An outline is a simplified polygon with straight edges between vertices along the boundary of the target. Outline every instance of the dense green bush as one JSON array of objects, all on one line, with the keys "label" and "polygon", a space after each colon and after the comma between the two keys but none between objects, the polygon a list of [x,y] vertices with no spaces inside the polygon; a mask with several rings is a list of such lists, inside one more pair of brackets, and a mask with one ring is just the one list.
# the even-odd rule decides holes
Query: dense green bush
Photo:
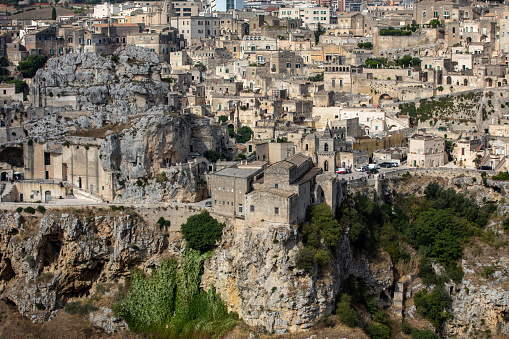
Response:
[{"label": "dense green bush", "polygon": [[336,308],[336,314],[338,314],[340,321],[344,324],[351,328],[356,327],[359,325],[358,315],[356,310],[352,308],[351,303],[351,297],[346,294],[342,294]]},{"label": "dense green bush", "polygon": [[425,290],[421,290],[414,295],[414,303],[418,311],[423,317],[431,322],[436,329],[440,331],[442,323],[453,316],[446,310],[450,307],[451,299],[443,287],[437,287],[429,293]]},{"label": "dense green bush", "polygon": [[156,333],[160,336],[173,338],[208,337],[218,338],[222,337],[236,325],[239,317],[234,313],[228,313],[226,306],[212,286],[207,293],[199,287],[203,268],[203,263],[211,254],[201,254],[197,251],[186,249],[182,257],[179,270],[176,260],[172,259],[165,262],[149,276],[145,276],[141,271],[133,271],[131,278],[131,286],[124,299],[114,306],[115,311],[128,323],[130,329],[135,332],[151,332]]},{"label": "dense green bush", "polygon": [[32,78],[36,73],[38,69],[43,67],[48,59],[47,56],[35,55],[29,55],[26,61],[20,61],[17,67],[21,73],[24,78]]},{"label": "dense green bush", "polygon": [[327,204],[323,203],[322,204],[310,206],[307,212],[307,222],[300,225],[299,230],[303,240],[304,246],[299,252],[297,256],[296,263],[297,268],[302,269],[309,273],[316,264],[320,268],[324,267],[329,264],[332,252],[331,251],[339,242],[341,231],[338,221],[333,216],[331,208]]},{"label": "dense green bush", "polygon": [[23,208],[21,207],[17,207],[16,210],[16,212],[21,213],[23,210]]},{"label": "dense green bush", "polygon": [[307,79],[312,82],[317,82],[324,81],[324,72],[320,73],[319,73],[313,76],[311,76]]},{"label": "dense green bush", "polygon": [[492,179],[495,180],[505,181],[509,180],[509,172],[504,172],[502,171],[497,174],[492,176]]},{"label": "dense green bush", "polygon": [[402,331],[403,333],[408,335],[411,334],[412,330],[412,328],[410,324],[406,322],[403,322],[401,325]]},{"label": "dense green bush", "polygon": [[382,324],[380,324],[370,323],[366,328],[366,332],[370,337],[372,339],[391,339],[392,337],[390,331],[388,327]]},{"label": "dense green bush", "polygon": [[192,249],[197,250],[203,253],[211,249],[215,244],[217,240],[221,239],[223,226],[225,225],[220,223],[209,214],[207,210],[197,215],[194,215],[188,218],[186,223],[181,225],[181,231],[185,240]]},{"label": "dense green bush", "polygon": [[411,333],[412,337],[412,339],[440,339],[440,337],[436,334],[434,333],[430,330],[423,330],[413,329]]},{"label": "dense green bush", "polygon": [[30,207],[26,207],[24,210],[24,212],[31,214],[35,214],[35,210],[36,211],[33,207],[28,206]]},{"label": "dense green bush", "polygon": [[45,207],[41,205],[38,205],[36,209],[38,209],[36,210],[42,214],[44,214],[46,211]]}]

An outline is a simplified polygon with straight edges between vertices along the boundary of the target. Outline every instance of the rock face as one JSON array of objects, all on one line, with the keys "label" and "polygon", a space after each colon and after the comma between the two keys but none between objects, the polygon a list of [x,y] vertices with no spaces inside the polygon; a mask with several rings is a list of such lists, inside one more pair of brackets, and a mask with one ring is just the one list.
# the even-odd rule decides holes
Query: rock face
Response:
[{"label": "rock face", "polygon": [[265,229],[251,229],[237,230],[229,228],[223,238],[220,246],[205,264],[205,270],[202,280],[202,287],[208,288],[212,283],[231,311],[237,312],[246,323],[252,326],[260,326],[280,334],[290,331],[300,331],[312,327],[321,315],[330,313],[335,307],[336,297],[340,291],[342,281],[352,274],[363,279],[372,288],[372,292],[378,295],[393,284],[392,265],[389,261],[372,269],[365,258],[354,259],[347,235],[341,240],[329,269],[319,275],[309,276],[295,267],[296,256],[301,245],[296,225],[278,225],[274,224]]},{"label": "rock face", "polygon": [[104,57],[94,53],[72,53],[56,58],[49,59],[45,68],[38,71],[33,80],[30,90],[30,101],[37,107],[66,107],[70,109],[84,110],[99,105],[108,111],[118,115],[125,115],[141,113],[153,107],[166,103],[166,96],[169,90],[169,85],[160,80],[160,65],[156,54],[138,46],[128,45],[119,49],[115,53],[118,57],[118,61],[114,62],[111,57]]},{"label": "rock face", "polygon": [[0,296],[16,304],[20,312],[36,323],[48,320],[55,315],[57,310],[63,306],[68,298],[84,296],[88,294],[95,282],[115,282],[127,275],[134,266],[145,267],[151,263],[166,249],[168,244],[165,236],[132,216],[127,214],[112,216],[82,216],[48,213],[40,219],[36,217],[22,217],[20,214],[0,214]]}]

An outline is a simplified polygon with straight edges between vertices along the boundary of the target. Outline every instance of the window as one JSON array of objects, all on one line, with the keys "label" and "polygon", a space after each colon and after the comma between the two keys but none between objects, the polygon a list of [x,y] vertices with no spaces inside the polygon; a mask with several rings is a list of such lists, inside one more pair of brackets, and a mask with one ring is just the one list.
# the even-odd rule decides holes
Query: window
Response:
[{"label": "window", "polygon": [[44,163],[45,165],[49,165],[51,164],[50,157],[50,153],[46,152],[44,152]]},{"label": "window", "polygon": [[424,18],[426,18],[426,13],[424,10],[422,16]]},{"label": "window", "polygon": [[275,184],[275,188],[278,189],[279,188],[278,184]]},{"label": "window", "polygon": [[254,205],[250,205],[250,212],[254,212],[255,210],[255,209]]},{"label": "window", "polygon": [[276,207],[274,209],[274,214],[278,215],[279,213],[279,209],[280,208]]},{"label": "window", "polygon": [[243,210],[243,208],[242,204],[239,204],[238,206],[238,210],[239,214],[242,214]]},{"label": "window", "polygon": [[286,66],[287,68],[291,68],[291,63],[287,63]]}]

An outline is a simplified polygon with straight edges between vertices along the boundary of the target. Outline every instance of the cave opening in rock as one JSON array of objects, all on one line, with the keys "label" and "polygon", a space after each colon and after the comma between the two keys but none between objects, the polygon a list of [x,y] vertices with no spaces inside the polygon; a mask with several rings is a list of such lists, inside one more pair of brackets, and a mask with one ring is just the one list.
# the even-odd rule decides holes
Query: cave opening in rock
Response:
[{"label": "cave opening in rock", "polygon": [[53,234],[45,235],[42,240],[42,245],[39,251],[39,259],[43,266],[43,268],[51,268],[55,263],[60,255],[60,251],[62,246],[61,235]]}]

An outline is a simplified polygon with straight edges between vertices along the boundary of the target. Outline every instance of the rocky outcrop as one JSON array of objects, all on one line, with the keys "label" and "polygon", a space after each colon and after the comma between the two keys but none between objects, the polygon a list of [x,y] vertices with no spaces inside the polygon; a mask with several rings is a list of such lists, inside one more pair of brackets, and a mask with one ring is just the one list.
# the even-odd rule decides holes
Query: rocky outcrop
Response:
[{"label": "rocky outcrop", "polygon": [[114,202],[125,203],[143,203],[176,201],[181,202],[194,202],[202,200],[206,198],[207,190],[206,184],[201,180],[197,169],[184,168],[180,170],[175,167],[173,167],[168,170],[164,170],[158,174],[156,178],[146,181],[132,181],[126,184],[126,187],[121,190],[119,196],[118,194]]},{"label": "rocky outcrop", "polygon": [[205,264],[205,270],[202,280],[202,287],[207,288],[212,284],[220,294],[230,310],[237,312],[246,323],[252,326],[261,326],[268,330],[281,334],[291,331],[299,331],[311,328],[321,315],[330,313],[335,307],[336,298],[341,289],[341,282],[351,274],[361,278],[379,295],[381,291],[385,291],[393,284],[392,267],[390,260],[384,264],[372,266],[364,257],[354,258],[347,235],[345,235],[338,246],[330,267],[318,275],[308,275],[294,266],[298,250],[302,246],[296,225],[286,225],[274,224],[265,229],[241,229],[229,228],[223,237],[221,244],[212,257]]},{"label": "rocky outcrop", "polygon": [[167,240],[163,234],[146,225],[135,216],[121,212],[120,214],[99,216],[92,213],[85,215],[47,213],[43,218],[23,216],[17,213],[0,214],[0,293],[2,298],[10,301],[16,305],[21,313],[37,323],[51,319],[69,298],[84,296],[89,294],[93,285],[99,282],[117,282],[127,275],[134,266],[145,267],[156,264],[159,256],[168,246]]},{"label": "rocky outcrop", "polygon": [[72,53],[56,58],[49,59],[45,68],[38,71],[32,82],[30,90],[30,101],[37,107],[55,107],[82,110],[93,108],[100,105],[104,109],[117,115],[126,115],[142,113],[151,108],[166,103],[166,96],[169,90],[169,85],[160,79],[160,65],[157,55],[145,48],[132,45],[128,45],[118,49],[115,53],[119,60],[93,53]]}]

